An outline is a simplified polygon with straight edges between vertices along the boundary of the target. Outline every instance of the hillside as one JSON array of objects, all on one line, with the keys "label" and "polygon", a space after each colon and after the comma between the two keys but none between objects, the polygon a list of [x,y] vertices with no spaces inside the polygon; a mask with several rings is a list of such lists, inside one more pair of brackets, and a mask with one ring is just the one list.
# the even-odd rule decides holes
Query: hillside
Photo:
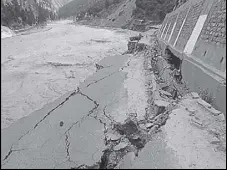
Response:
[{"label": "hillside", "polygon": [[82,15],[84,16],[86,12],[87,12],[93,15],[96,15],[100,17],[99,13],[103,11],[104,10],[108,9],[112,4],[117,4],[124,0],[73,0],[59,9],[58,14],[59,18],[65,18],[73,16]]},{"label": "hillside", "polygon": [[71,1],[73,0],[51,0],[53,7],[58,10],[58,9]]},{"label": "hillside", "polygon": [[136,8],[134,12],[133,11],[133,16],[137,19],[149,20],[158,21],[162,22],[164,19],[166,14],[172,11],[173,10],[176,3],[175,0],[136,0]]},{"label": "hillside", "polygon": [[17,29],[22,28],[28,25],[41,24],[46,22],[47,20],[51,20],[56,19],[57,16],[56,11],[62,6],[70,1],[71,0],[1,0],[1,24],[4,26],[10,27],[12,29]]},{"label": "hillside", "polygon": [[[59,18],[67,18],[72,16],[76,18],[77,22],[82,20],[82,24],[88,24],[103,26],[128,28],[137,30],[139,29],[144,30],[146,26],[152,23],[160,24],[164,19],[166,14],[172,11],[179,1],[173,0],[91,0],[93,1],[85,0],[74,0],[59,9]],[[133,26],[137,24],[137,20],[144,20],[145,24],[141,27],[142,26]]]},{"label": "hillside", "polygon": [[114,27],[123,27],[127,24],[131,22],[133,19],[133,12],[136,8],[135,0],[126,0],[122,2],[119,7],[118,7],[109,15],[107,17],[103,22],[103,26]]}]

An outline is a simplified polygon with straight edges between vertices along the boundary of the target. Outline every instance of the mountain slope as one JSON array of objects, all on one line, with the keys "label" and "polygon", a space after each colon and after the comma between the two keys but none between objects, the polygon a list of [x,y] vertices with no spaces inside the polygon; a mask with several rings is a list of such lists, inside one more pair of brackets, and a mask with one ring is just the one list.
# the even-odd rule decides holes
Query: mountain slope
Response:
[{"label": "mountain slope", "polygon": [[67,4],[63,6],[59,9],[58,14],[59,18],[65,18],[73,16],[75,16],[80,13],[84,11],[87,11],[90,7],[94,5],[98,2],[104,0],[74,0],[72,1]]},{"label": "mountain slope", "polygon": [[2,25],[9,27],[12,29],[17,29],[25,27],[27,25],[40,24],[44,23],[48,20],[52,20],[57,18],[57,10],[61,7],[70,2],[72,0],[1,0],[1,21]]},{"label": "mountain slope", "polygon": [[144,20],[145,22],[144,26],[142,26],[142,29],[151,23],[155,23],[157,24],[162,22],[166,14],[172,11],[176,5],[176,0],[89,0],[74,0],[59,9],[59,18],[65,18],[74,16],[78,22],[82,20],[85,25],[86,23],[85,19],[90,24],[102,26],[117,27],[131,28],[137,21],[135,20]]},{"label": "mountain slope", "polygon": [[136,8],[135,0],[124,0],[117,9],[107,17],[106,21],[103,22],[104,27],[105,26],[112,27],[122,27],[129,23],[130,23],[133,18],[133,12]]},{"label": "mountain slope", "polygon": [[162,22],[164,19],[166,14],[170,12],[174,9],[176,3],[175,1],[177,0],[136,0],[136,9],[134,12],[133,16],[135,16],[135,18],[140,19],[158,21]]},{"label": "mountain slope", "polygon": [[73,0],[51,0],[53,7],[58,10],[58,9],[71,1]]},{"label": "mountain slope", "polygon": [[30,1],[22,0],[7,0],[5,1],[1,0],[1,24],[5,26],[9,27],[12,29],[17,29],[25,27],[27,25],[40,24],[44,23],[48,20],[52,19],[52,20],[56,18],[56,10],[53,6],[51,1],[49,0],[28,0]]}]

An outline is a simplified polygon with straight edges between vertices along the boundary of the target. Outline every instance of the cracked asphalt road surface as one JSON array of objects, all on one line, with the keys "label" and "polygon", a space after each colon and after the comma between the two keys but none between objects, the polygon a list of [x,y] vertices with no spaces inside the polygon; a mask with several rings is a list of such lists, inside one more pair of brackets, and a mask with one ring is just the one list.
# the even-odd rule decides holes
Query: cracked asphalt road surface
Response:
[{"label": "cracked asphalt road surface", "polygon": [[[107,168],[152,168],[156,169],[187,168],[224,168],[226,162],[224,149],[219,147],[219,152],[213,143],[221,142],[211,134],[211,143],[205,138],[209,135],[207,131],[196,127],[192,127],[188,120],[191,116],[184,107],[197,109],[197,116],[207,114],[205,118],[209,117],[210,113],[205,111],[196,105],[196,101],[189,98],[183,99],[174,110],[162,112],[155,116],[150,120],[161,125],[154,124],[149,130],[145,126],[149,123],[144,123],[148,108],[153,105],[148,105],[151,100],[173,100],[160,97],[159,86],[155,79],[157,79],[151,70],[149,65],[152,55],[145,55],[142,53],[133,55],[129,54],[125,55],[112,55],[104,58],[96,64],[99,66],[94,74],[86,78],[86,80],[80,84],[76,90],[68,92],[53,102],[34,112],[27,116],[20,119],[7,128],[1,130],[2,137],[1,150],[1,169],[21,169],[25,168],[34,169],[62,169],[79,168],[77,169],[90,168],[98,169]],[[220,129],[227,129],[222,125],[224,121],[222,117],[219,117],[214,125],[210,122],[211,127],[221,127]],[[132,120],[128,121],[128,117],[134,117],[137,121]],[[55,66],[59,66],[59,63],[54,63]],[[151,112],[151,116],[155,112]],[[167,120],[169,115],[170,120]]]},{"label": "cracked asphalt road surface", "polygon": [[[119,70],[128,59],[128,55],[119,55],[106,58],[99,63],[102,65],[107,65],[111,63],[111,67],[101,69],[79,86],[77,90],[65,95],[53,103],[40,110],[33,113],[26,117],[19,120],[8,128],[2,130],[2,168],[64,168],[76,167],[83,164],[91,165],[99,161],[105,146],[104,141],[104,124],[99,122],[107,122],[109,121],[104,114],[103,109],[107,113],[111,112],[115,106],[114,104],[127,97],[127,95],[124,90],[123,83],[127,74]],[[95,117],[99,116],[100,120]]]},{"label": "cracked asphalt road surface", "polygon": [[117,29],[111,30],[94,28],[78,25],[74,25],[70,24],[70,21],[58,21],[48,24],[44,30],[33,30],[33,32],[26,35],[20,35],[0,40],[2,44],[1,59],[1,83],[2,94],[1,113],[2,123],[1,128],[5,128],[9,126],[17,120],[41,108],[45,105],[52,102],[68,92],[72,91],[90,75],[92,75],[96,70],[95,63],[106,57],[114,55],[119,55],[127,50],[127,38],[136,33],[128,31],[119,32]]}]

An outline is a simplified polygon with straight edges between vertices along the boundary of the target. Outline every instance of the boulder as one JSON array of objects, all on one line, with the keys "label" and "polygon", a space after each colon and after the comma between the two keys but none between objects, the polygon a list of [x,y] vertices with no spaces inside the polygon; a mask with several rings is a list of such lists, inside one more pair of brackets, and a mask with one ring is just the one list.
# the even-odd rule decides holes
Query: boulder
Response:
[{"label": "boulder", "polygon": [[120,139],[121,137],[121,135],[117,134],[109,133],[105,136],[107,136],[107,140],[116,141]]},{"label": "boulder", "polygon": [[157,115],[164,112],[169,105],[171,103],[161,100],[154,100],[154,111],[156,115]]},{"label": "boulder", "polygon": [[199,102],[197,103],[205,107],[206,108],[211,108],[212,106],[208,103],[200,98],[197,102]]},{"label": "boulder", "polygon": [[144,37],[140,34],[138,36],[134,36],[129,38],[131,42],[132,41],[138,41],[142,39],[140,38]]},{"label": "boulder", "polygon": [[145,125],[147,129],[149,129],[153,126],[155,125],[152,123],[148,123]]},{"label": "boulder", "polygon": [[133,53],[133,52],[136,48],[137,42],[135,41],[129,41],[128,44],[128,51],[129,53]]},{"label": "boulder", "polygon": [[216,109],[212,107],[213,108],[209,108],[209,111],[213,114],[211,115],[217,116],[221,114],[222,112],[218,110],[216,110]]},{"label": "boulder", "polygon": [[193,92],[191,94],[193,99],[199,99],[201,97],[197,94],[199,93]]},{"label": "boulder", "polygon": [[150,129],[149,134],[151,134],[156,133],[158,129],[158,125],[155,125]]},{"label": "boulder", "polygon": [[128,143],[124,142],[122,142],[120,143],[114,147],[115,152],[116,151],[126,148],[128,145]]},{"label": "boulder", "polygon": [[166,91],[162,90],[160,90],[160,93],[166,95],[168,97],[172,97],[172,94]]}]

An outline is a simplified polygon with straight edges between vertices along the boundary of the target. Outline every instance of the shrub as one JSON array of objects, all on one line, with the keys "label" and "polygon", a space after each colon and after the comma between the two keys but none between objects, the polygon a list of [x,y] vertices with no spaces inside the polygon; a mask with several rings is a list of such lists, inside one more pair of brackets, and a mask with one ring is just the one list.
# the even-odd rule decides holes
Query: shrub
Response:
[{"label": "shrub", "polygon": [[210,93],[208,89],[203,89],[199,88],[199,92],[198,93],[201,98],[205,101],[210,104],[213,104],[214,100],[213,94],[211,92]]}]

